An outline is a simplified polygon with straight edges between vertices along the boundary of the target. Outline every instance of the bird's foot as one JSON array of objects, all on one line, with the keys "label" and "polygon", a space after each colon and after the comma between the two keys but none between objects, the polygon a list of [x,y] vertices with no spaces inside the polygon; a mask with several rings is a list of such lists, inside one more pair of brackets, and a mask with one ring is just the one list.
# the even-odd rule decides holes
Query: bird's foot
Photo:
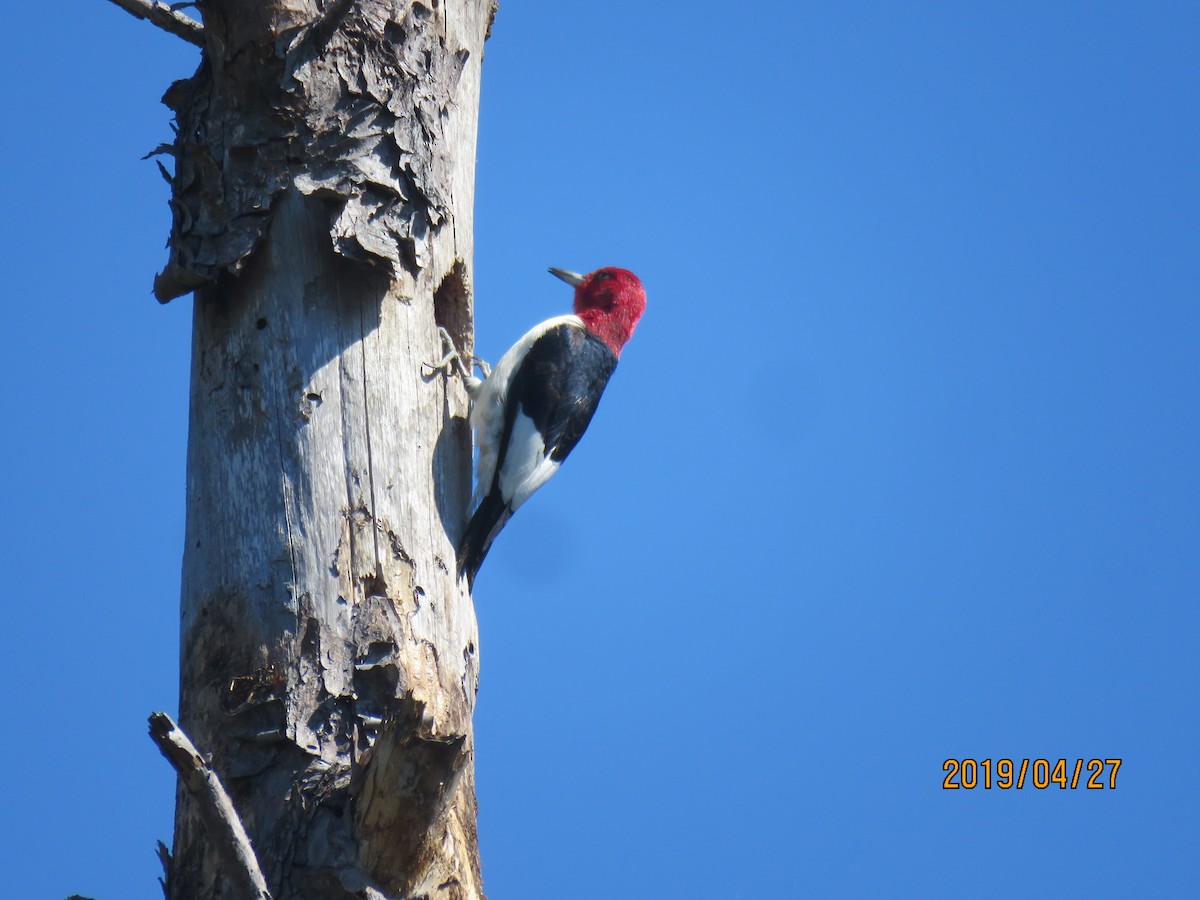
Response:
[{"label": "bird's foot", "polygon": [[422,363],[425,377],[429,378],[439,373],[451,375],[457,373],[466,377],[468,373],[463,363],[462,357],[458,351],[450,334],[444,327],[439,326],[438,331],[442,344],[444,355],[437,363],[426,362]]},{"label": "bird's foot", "polygon": [[464,361],[448,331],[439,325],[438,330],[445,354],[437,363],[422,362],[425,377],[430,378],[439,373],[449,375],[457,374],[461,376],[469,396],[474,400],[482,386],[484,380],[475,377],[473,373],[475,367],[479,368],[485,379],[490,376],[491,369],[486,362],[475,356],[470,357],[470,366],[465,365]]},{"label": "bird's foot", "polygon": [[484,381],[491,375],[491,367],[486,361],[476,356],[472,356],[471,359],[473,367],[478,367],[483,374]]},{"label": "bird's foot", "polygon": [[[471,360],[471,369],[469,373],[464,373],[463,378],[465,387],[472,402],[477,398],[486,379],[490,377],[491,373],[491,367],[483,360],[478,357],[472,355]],[[484,376],[482,379],[474,377],[473,371],[477,366]]]}]

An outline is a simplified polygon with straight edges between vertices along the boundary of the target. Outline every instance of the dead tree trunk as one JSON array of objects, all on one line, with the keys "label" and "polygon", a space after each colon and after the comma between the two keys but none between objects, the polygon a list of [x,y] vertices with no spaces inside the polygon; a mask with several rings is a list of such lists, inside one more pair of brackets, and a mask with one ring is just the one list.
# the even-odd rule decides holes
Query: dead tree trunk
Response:
[{"label": "dead tree trunk", "polygon": [[[204,62],[194,77],[173,86],[165,98],[177,117],[172,229],[170,262],[154,283],[160,300],[196,291],[182,598],[180,723],[227,787],[275,898],[481,897],[475,818],[472,723],[478,665],[476,620],[466,588],[456,582],[454,547],[470,495],[470,444],[462,385],[421,368],[442,354],[436,326],[446,326],[461,350],[470,350],[473,175],[481,58],[493,0],[204,0]],[[180,788],[169,889],[171,900],[235,897],[238,891],[190,794]]]}]

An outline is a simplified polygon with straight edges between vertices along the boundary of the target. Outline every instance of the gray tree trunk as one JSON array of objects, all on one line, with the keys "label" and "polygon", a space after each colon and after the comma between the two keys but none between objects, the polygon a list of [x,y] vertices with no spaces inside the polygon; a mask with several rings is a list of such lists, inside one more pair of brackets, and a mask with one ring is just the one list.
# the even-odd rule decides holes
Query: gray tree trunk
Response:
[{"label": "gray tree trunk", "polygon": [[[180,723],[226,785],[275,898],[482,897],[475,820],[472,721],[478,670],[477,629],[471,598],[457,581],[454,549],[470,494],[470,442],[462,384],[421,369],[442,354],[436,326],[445,326],[462,350],[470,350],[473,178],[482,45],[494,10],[490,0],[208,0],[202,3],[206,57],[194,78],[175,84],[165,98],[177,114],[171,259],[154,286],[161,300],[196,290],[182,605]],[[190,795],[180,789],[169,890],[172,900],[233,897],[236,892]]]}]

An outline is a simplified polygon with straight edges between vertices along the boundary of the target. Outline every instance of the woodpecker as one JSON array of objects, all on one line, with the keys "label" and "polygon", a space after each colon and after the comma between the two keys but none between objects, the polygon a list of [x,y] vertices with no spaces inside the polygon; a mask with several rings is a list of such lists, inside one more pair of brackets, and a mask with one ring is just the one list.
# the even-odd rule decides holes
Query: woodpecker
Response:
[{"label": "woodpecker", "polygon": [[552,267],[548,271],[574,287],[574,314],[551,318],[534,327],[506,352],[483,382],[467,376],[468,390],[474,402],[470,417],[479,453],[473,512],[458,548],[458,569],[472,587],[477,572],[495,538],[515,511],[554,474],[581,438],[593,416],[608,381],[646,306],[645,290],[636,275],[622,268],[606,267],[584,275]]}]

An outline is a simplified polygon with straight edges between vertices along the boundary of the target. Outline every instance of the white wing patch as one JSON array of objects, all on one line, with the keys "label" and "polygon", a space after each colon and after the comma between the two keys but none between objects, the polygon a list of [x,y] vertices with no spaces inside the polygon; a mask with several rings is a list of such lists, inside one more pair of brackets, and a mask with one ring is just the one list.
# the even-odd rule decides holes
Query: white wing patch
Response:
[{"label": "white wing patch", "polygon": [[559,468],[560,463],[549,458],[541,434],[532,420],[521,410],[517,410],[514,420],[511,438],[500,474],[499,483],[501,495],[510,509],[514,511],[526,501]]}]

